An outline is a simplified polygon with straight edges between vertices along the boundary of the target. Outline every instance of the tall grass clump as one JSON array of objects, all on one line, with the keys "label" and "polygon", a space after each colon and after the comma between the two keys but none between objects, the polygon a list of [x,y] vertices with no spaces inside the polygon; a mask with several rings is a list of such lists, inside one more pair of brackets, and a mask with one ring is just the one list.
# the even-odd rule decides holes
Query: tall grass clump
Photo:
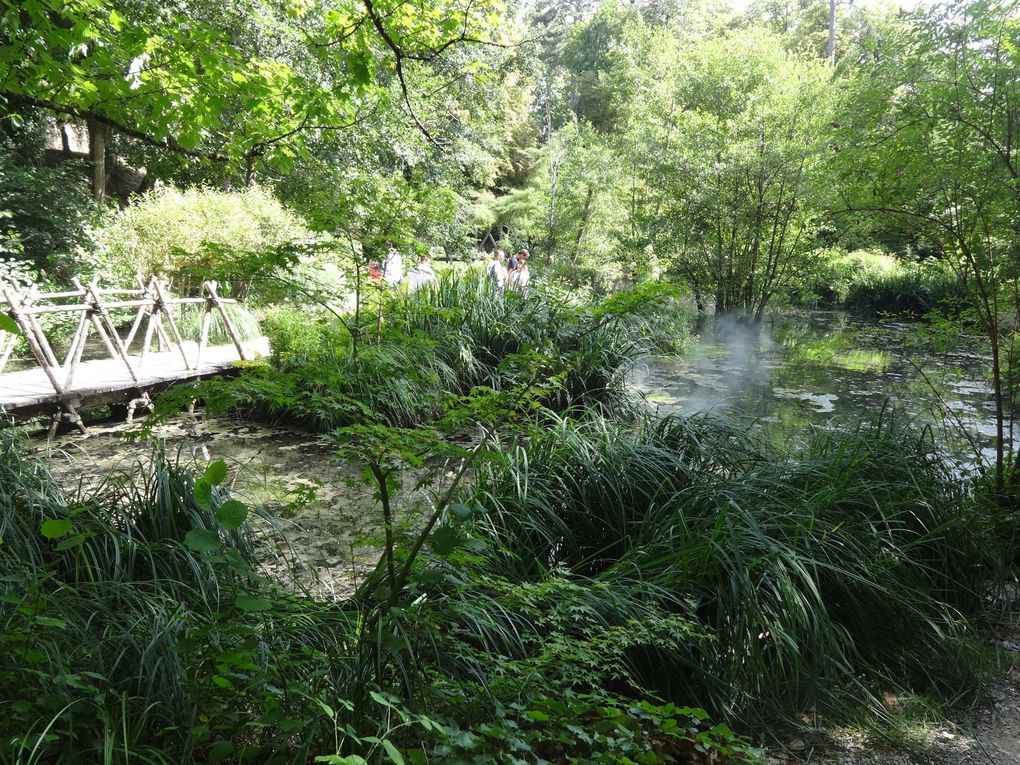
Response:
[{"label": "tall grass clump", "polygon": [[[939,689],[950,697],[973,690],[977,682],[967,619],[980,612],[992,584],[1002,575],[1002,532],[953,479],[925,437],[893,421],[863,424],[840,433],[818,433],[803,452],[783,453],[731,425],[707,418],[669,418],[629,428],[597,420],[563,421],[504,451],[480,471],[473,501],[489,510],[474,531],[487,549],[486,573],[509,581],[542,582],[555,574],[583,584],[593,592],[639,591],[644,607],[685,619],[702,639],[637,646],[624,656],[637,683],[674,700],[699,698],[717,711],[752,720],[766,710],[838,709],[847,703],[874,703],[873,690],[889,686]],[[501,610],[492,609],[489,620],[499,624]]]},{"label": "tall grass clump", "polygon": [[613,297],[597,304],[579,302],[566,293],[535,289],[526,294],[496,294],[481,273],[445,274],[438,289],[407,296],[372,288],[359,312],[342,316],[279,307],[262,322],[273,349],[272,362],[249,367],[242,376],[225,383],[206,384],[201,395],[214,408],[240,407],[258,416],[288,421],[325,432],[353,423],[369,421],[404,427],[431,422],[442,415],[449,397],[466,395],[476,388],[542,390],[541,404],[556,411],[593,408],[616,416],[633,409],[625,378],[638,359],[666,343],[684,344],[684,319],[676,319],[675,302],[664,290],[655,288]]},{"label": "tall grass clump", "polygon": [[[314,698],[321,687],[343,687],[352,653],[350,617],[305,601],[284,599],[255,574],[252,532],[222,528],[213,513],[196,504],[192,475],[161,457],[127,475],[107,478],[95,491],[66,493],[57,486],[40,460],[25,455],[26,443],[0,429],[0,688],[0,761],[15,763],[140,762],[261,761],[284,752],[285,761],[307,761],[315,741],[330,742],[335,728]],[[195,533],[205,546],[195,550]]]},{"label": "tall grass clump", "polygon": [[[257,574],[256,539],[249,527],[225,523],[226,495],[214,487],[211,502],[199,501],[201,480],[159,456],[128,474],[109,477],[94,491],[65,493],[11,432],[0,430],[0,683],[0,763],[144,762],[149,763],[216,762],[259,763],[447,761],[500,761],[508,748],[546,758],[608,763],[624,761],[671,762],[694,746],[738,762],[751,761],[748,746],[726,728],[710,728],[700,710],[658,704],[637,694],[618,660],[627,645],[673,644],[690,633],[686,621],[656,614],[657,593],[628,584],[583,586],[564,580],[521,586],[495,580],[458,582],[465,557],[450,563],[449,576],[416,575],[407,593],[383,593],[371,602],[323,603],[285,593]],[[503,624],[484,622],[489,608],[503,600]],[[581,719],[591,733],[570,735]]]}]

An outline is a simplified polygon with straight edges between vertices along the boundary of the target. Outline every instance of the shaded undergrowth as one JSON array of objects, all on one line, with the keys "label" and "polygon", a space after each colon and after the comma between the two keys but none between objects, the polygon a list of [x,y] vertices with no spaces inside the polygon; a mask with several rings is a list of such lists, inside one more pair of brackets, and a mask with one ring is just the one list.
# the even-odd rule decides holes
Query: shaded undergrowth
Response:
[{"label": "shaded undergrowth", "polygon": [[[470,483],[427,491],[436,524],[392,529],[391,549],[349,602],[337,603],[286,594],[257,572],[257,538],[219,487],[226,466],[213,487],[160,457],[125,476],[111,476],[94,491],[64,493],[10,431],[0,431],[0,683],[0,762],[288,762],[468,762],[688,763],[753,760],[753,751],[720,718],[756,731],[815,712],[830,720],[865,707],[881,713],[881,693],[901,689],[967,699],[982,686],[980,636],[974,627],[1011,579],[1016,523],[955,479],[925,434],[888,419],[816,433],[803,450],[787,452],[725,421],[703,417],[618,423],[591,412],[571,419],[543,410],[514,436],[493,434],[477,446]],[[361,432],[411,450],[427,443],[386,428]],[[454,446],[437,476],[474,457]],[[380,497],[394,489],[397,472],[382,472]]]}]

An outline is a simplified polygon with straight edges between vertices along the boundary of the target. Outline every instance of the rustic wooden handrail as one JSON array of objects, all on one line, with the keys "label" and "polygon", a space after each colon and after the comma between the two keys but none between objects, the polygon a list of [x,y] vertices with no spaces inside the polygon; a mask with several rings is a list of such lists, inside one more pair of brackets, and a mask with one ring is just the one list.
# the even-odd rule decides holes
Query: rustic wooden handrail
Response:
[{"label": "rustic wooden handrail", "polygon": [[[247,358],[239,335],[224,306],[238,301],[219,297],[216,281],[207,281],[202,284],[201,297],[173,297],[167,294],[165,282],[154,276],[147,282],[136,276],[138,286],[134,288],[100,288],[97,278],[86,284],[73,280],[75,290],[41,293],[36,285],[22,285],[15,279],[0,280],[0,313],[5,313],[16,323],[34,358],[59,397],[73,389],[75,374],[80,364],[87,339],[93,329],[111,358],[122,362],[132,381],[139,383],[141,370],[154,339],[162,350],[177,350],[187,370],[198,370],[209,339],[213,310],[218,313],[241,361]],[[37,317],[57,314],[81,314],[64,361],[58,359]],[[172,306],[205,305],[200,341],[193,359],[190,355],[173,316]],[[10,359],[17,344],[18,336],[0,331],[0,375]],[[126,339],[122,339],[110,310],[135,309],[135,316]],[[61,398],[64,418],[84,429],[73,403]],[[141,346],[137,356],[130,356],[130,350],[144,325]]]}]

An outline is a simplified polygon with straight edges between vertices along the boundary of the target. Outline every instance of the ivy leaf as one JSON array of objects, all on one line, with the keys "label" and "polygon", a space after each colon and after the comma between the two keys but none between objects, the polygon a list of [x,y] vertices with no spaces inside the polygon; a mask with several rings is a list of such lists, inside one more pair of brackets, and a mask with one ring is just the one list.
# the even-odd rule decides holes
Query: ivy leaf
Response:
[{"label": "ivy leaf", "polygon": [[207,510],[212,509],[212,484],[204,478],[200,478],[195,484],[193,488],[193,497],[200,508]]},{"label": "ivy leaf", "polygon": [[11,318],[4,313],[0,313],[0,331],[3,331],[14,334],[18,334],[19,331],[17,323]]},{"label": "ivy leaf", "polygon": [[229,500],[219,507],[216,512],[216,518],[218,523],[225,529],[230,530],[234,530],[243,525],[248,515],[248,507],[243,503],[237,500]]},{"label": "ivy leaf", "polygon": [[65,536],[71,530],[72,522],[70,519],[51,519],[44,522],[40,528],[42,535],[48,539],[57,539]]},{"label": "ivy leaf", "polygon": [[222,460],[216,460],[207,467],[203,476],[202,480],[208,481],[212,485],[220,485],[225,479],[227,475],[227,464]]},{"label": "ivy leaf", "polygon": [[219,549],[219,538],[215,531],[204,529],[191,529],[185,536],[185,544],[191,549],[197,552],[211,552]]}]

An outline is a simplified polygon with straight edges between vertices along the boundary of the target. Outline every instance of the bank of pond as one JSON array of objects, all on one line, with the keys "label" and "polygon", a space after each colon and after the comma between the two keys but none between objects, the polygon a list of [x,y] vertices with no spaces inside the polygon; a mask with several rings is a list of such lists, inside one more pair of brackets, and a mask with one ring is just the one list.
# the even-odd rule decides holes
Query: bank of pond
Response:
[{"label": "bank of pond", "polygon": [[[351,320],[280,309],[265,324],[276,352],[271,362],[251,365],[237,378],[173,392],[157,408],[165,420],[197,395],[211,411],[303,426],[363,473],[352,472],[370,494],[376,554],[342,597],[331,597],[266,558],[286,532],[272,508],[230,493],[237,469],[214,457],[197,464],[157,447],[133,468],[76,482],[55,476],[41,449],[12,427],[0,431],[0,759],[13,762],[507,762],[648,763],[755,762],[755,744],[798,725],[889,717],[882,695],[906,691],[953,703],[978,699],[997,663],[986,631],[1009,618],[1017,539],[1016,510],[960,468],[928,426],[890,406],[781,439],[732,415],[650,412],[635,391],[634,365],[651,354],[691,346],[694,332],[674,293],[658,288],[581,304],[553,291],[498,297],[477,284],[457,283],[414,300],[396,299]],[[801,342],[801,354],[829,352]]]}]

